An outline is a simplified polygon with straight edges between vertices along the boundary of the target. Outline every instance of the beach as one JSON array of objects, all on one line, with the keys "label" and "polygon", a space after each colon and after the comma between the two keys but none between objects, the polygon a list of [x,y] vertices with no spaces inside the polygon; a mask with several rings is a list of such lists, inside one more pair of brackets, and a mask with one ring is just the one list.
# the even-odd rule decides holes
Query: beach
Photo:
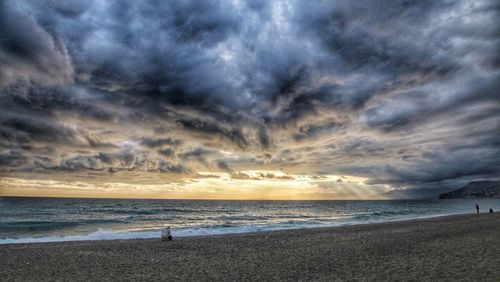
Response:
[{"label": "beach", "polygon": [[298,281],[366,280],[375,281],[400,280],[426,281],[435,280],[467,280],[500,281],[500,213],[486,214],[453,215],[434,218],[348,226],[198,237],[175,238],[169,242],[162,242],[158,239],[113,240],[109,241],[83,241],[0,245],[0,276],[3,281],[70,281],[123,280],[138,281],[142,280],[185,281],[256,281],[277,280]]}]

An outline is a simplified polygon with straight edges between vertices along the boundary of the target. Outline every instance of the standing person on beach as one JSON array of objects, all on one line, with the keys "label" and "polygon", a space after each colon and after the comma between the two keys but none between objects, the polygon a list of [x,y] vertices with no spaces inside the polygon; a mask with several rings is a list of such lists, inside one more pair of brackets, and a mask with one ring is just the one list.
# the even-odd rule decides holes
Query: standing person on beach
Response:
[{"label": "standing person on beach", "polygon": [[476,206],[477,214],[479,214],[479,206],[477,203]]}]

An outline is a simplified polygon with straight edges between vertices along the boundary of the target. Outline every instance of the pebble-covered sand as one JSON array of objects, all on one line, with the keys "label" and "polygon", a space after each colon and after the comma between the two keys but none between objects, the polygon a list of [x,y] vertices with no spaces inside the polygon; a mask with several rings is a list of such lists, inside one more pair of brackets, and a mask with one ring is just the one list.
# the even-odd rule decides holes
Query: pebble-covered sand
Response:
[{"label": "pebble-covered sand", "polygon": [[112,280],[127,281],[222,281],[262,281],[267,280],[308,281],[357,280],[380,281],[398,280],[425,281],[448,280],[500,281],[500,213],[450,216],[431,219],[328,228],[203,237],[177,238],[170,242],[161,242],[155,239],[141,240],[94,241],[0,245],[0,281],[108,281]]}]

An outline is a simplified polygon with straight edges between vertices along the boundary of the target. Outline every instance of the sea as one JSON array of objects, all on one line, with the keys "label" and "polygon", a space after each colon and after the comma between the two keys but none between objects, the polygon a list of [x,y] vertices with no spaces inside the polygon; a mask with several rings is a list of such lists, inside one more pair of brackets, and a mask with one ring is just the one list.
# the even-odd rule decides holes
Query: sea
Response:
[{"label": "sea", "polygon": [[267,231],[304,228],[325,227],[405,220],[419,218],[426,218],[454,214],[475,213],[475,203],[479,204],[482,212],[487,212],[491,208],[500,212],[500,199],[420,200],[353,200],[297,201],[236,201],[214,200],[162,200],[96,199],[0,197],[0,244],[90,240],[102,240],[148,238],[160,238],[160,229],[171,225],[173,237],[178,237]]}]

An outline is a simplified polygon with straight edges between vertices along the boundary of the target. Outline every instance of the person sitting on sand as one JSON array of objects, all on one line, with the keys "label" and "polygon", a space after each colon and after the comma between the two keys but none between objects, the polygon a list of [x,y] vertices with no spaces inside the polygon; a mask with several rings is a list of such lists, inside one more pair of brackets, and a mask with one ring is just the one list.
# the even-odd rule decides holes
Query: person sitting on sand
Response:
[{"label": "person sitting on sand", "polygon": [[491,207],[489,210],[489,213],[493,213],[493,209]]},{"label": "person sitting on sand", "polygon": [[477,214],[479,214],[479,206],[477,203],[476,206]]},{"label": "person sitting on sand", "polygon": [[170,226],[168,226],[162,230],[161,237],[162,241],[171,241],[172,239],[171,231]]}]

